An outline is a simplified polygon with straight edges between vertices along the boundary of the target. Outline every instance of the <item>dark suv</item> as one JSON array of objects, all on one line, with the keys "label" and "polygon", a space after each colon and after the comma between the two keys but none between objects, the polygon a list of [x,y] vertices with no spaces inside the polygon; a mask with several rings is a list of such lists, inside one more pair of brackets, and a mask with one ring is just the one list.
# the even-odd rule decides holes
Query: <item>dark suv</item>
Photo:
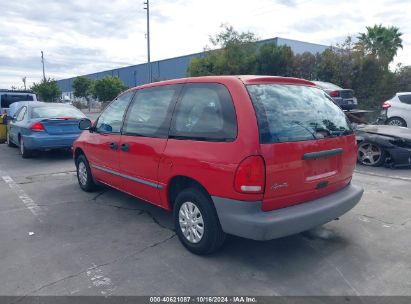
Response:
[{"label": "dark suv", "polygon": [[80,128],[85,130],[74,144],[74,156],[79,184],[84,191],[91,191],[100,182],[173,212],[176,232],[183,245],[195,254],[212,253],[222,245],[226,233],[257,240],[269,240],[301,232],[334,220],[355,206],[362,196],[363,190],[351,183],[357,152],[356,140],[344,114],[324,93],[311,82],[293,78],[253,76],[216,76],[180,79],[154,83],[130,89],[115,99],[92,125],[89,120],[80,121]]}]

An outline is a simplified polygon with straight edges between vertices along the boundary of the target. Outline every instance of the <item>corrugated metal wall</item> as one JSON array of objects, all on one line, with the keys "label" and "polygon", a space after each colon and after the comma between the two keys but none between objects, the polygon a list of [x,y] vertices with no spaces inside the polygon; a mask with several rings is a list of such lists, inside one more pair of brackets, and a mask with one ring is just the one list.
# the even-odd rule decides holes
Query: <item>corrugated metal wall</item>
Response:
[{"label": "corrugated metal wall", "polygon": [[[151,62],[153,81],[182,78],[187,76],[187,70],[190,60],[197,57],[204,57],[204,52],[173,58]],[[106,76],[118,76],[128,87],[132,87],[147,83],[149,82],[148,69],[148,64],[140,64],[121,68],[84,75],[94,80],[102,78]],[[281,38],[271,38],[273,39],[262,40],[257,43],[260,44],[275,42],[279,45],[289,45],[295,54],[306,52],[317,53],[317,52],[322,53],[328,46]],[[57,81],[62,93],[73,92],[72,84],[75,77]]]}]

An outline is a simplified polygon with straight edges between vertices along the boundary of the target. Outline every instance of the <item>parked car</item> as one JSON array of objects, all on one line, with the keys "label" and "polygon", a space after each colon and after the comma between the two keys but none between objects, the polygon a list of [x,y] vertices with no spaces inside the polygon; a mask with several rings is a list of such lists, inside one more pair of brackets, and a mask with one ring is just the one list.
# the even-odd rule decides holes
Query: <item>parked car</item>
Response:
[{"label": "parked car", "polygon": [[23,101],[37,101],[36,95],[31,91],[27,91],[7,90],[0,90],[0,115],[6,112],[9,116],[8,111],[11,105],[16,102]]},{"label": "parked car", "polygon": [[409,128],[387,125],[361,125],[357,127],[356,134],[358,146],[358,162],[363,165],[370,166],[379,166],[384,165],[392,167],[409,166],[411,165],[411,131]]},{"label": "parked car", "polygon": [[56,149],[60,148],[65,149],[71,148],[74,141],[81,133],[78,124],[80,120],[86,117],[83,113],[74,107],[69,105],[38,102],[34,102],[26,104],[18,110],[9,123],[9,130],[7,136],[7,142],[9,147],[19,146],[22,157],[25,158],[30,157],[34,151]]},{"label": "parked car", "polygon": [[343,112],[324,93],[311,82],[293,78],[254,76],[214,76],[182,79],[153,83],[128,90],[110,103],[93,124],[87,119],[80,121],[80,129],[85,130],[73,145],[74,157],[79,185],[84,191],[92,191],[98,182],[110,186],[173,212],[176,232],[183,245],[194,254],[208,254],[222,246],[226,233],[256,240],[268,240],[302,232],[336,219],[356,205],[364,191],[351,183],[357,152],[355,137]]},{"label": "parked car", "polygon": [[398,92],[390,100],[383,102],[380,120],[382,120],[385,124],[389,125],[405,127],[411,127],[411,92]]},{"label": "parked car", "polygon": [[338,106],[344,110],[349,110],[357,108],[358,104],[357,98],[355,97],[354,96],[354,91],[350,89],[344,89],[334,84],[327,82],[317,81],[313,81],[316,85],[323,89],[335,102]]}]

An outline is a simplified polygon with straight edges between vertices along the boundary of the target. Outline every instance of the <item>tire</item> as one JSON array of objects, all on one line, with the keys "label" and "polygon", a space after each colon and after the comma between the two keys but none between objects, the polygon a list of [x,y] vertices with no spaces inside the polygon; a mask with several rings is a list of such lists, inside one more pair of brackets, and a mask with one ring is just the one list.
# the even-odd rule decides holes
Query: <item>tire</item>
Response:
[{"label": "tire", "polygon": [[407,127],[407,124],[404,119],[403,119],[399,117],[392,117],[390,118],[386,121],[387,126],[388,125],[390,125],[403,127]]},{"label": "tire", "polygon": [[[205,255],[210,254],[218,250],[223,245],[225,238],[225,234],[222,230],[216,211],[210,197],[205,192],[195,188],[189,188],[180,192],[176,198],[174,208],[174,222],[176,232],[182,244],[191,252],[198,255]],[[194,229],[197,233],[193,233]],[[188,228],[183,228],[188,226]]]},{"label": "tire", "polygon": [[20,153],[23,159],[24,158],[30,158],[32,155],[32,151],[27,149],[24,144],[23,136],[22,138],[21,136],[19,141],[20,147]]},{"label": "tire", "polygon": [[9,135],[9,132],[7,132],[6,141],[8,147],[16,147],[16,146],[15,144],[11,142]]},{"label": "tire", "polygon": [[387,155],[386,151],[380,146],[378,144],[367,142],[363,142],[358,145],[357,159],[360,164],[367,166],[371,166],[376,167],[380,166],[385,162]]},{"label": "tire", "polygon": [[80,155],[76,160],[76,169],[78,182],[81,189],[86,192],[90,192],[94,191],[97,187],[93,179],[89,164],[85,155]]}]

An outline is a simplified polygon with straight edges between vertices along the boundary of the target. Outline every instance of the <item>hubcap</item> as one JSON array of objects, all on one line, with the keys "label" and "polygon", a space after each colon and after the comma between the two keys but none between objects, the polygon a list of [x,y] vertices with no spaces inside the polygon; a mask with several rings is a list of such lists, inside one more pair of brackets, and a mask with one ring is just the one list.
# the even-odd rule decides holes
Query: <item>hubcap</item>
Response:
[{"label": "hubcap", "polygon": [[87,172],[85,164],[81,161],[78,165],[78,174],[79,180],[82,185],[86,185],[87,181]]},{"label": "hubcap", "polygon": [[179,222],[180,228],[183,234],[188,241],[192,243],[196,243],[200,242],[204,234],[204,223],[202,215],[198,207],[194,203],[190,202],[186,202],[181,205],[179,212]]},{"label": "hubcap", "polygon": [[377,146],[373,144],[369,143],[363,143],[365,144],[361,144],[358,150],[358,155],[360,162],[366,165],[374,165],[379,162],[382,156],[382,152],[380,148]]}]

